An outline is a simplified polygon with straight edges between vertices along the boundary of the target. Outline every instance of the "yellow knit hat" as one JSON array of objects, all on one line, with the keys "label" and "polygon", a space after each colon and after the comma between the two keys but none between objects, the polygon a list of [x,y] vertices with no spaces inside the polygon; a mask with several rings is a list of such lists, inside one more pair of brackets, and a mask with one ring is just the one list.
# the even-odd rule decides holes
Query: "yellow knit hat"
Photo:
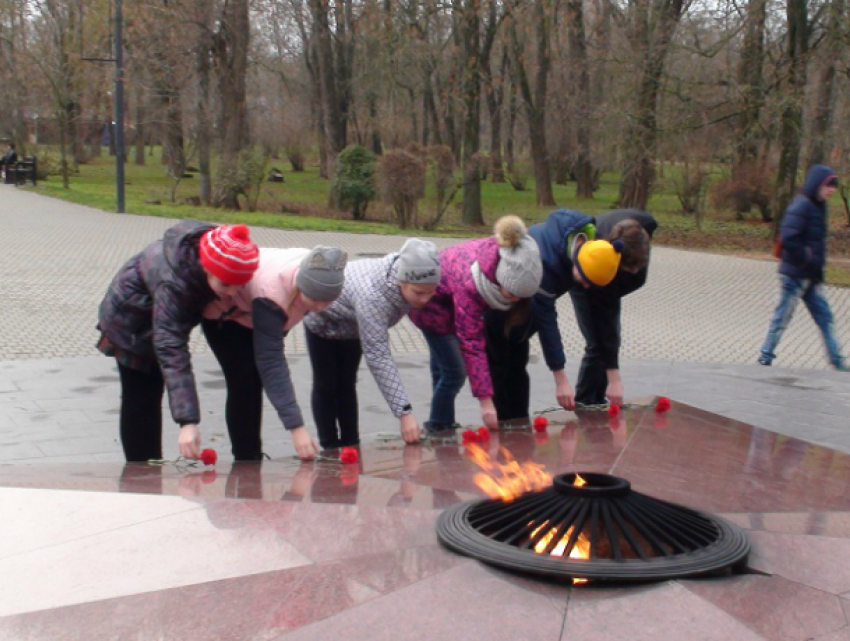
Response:
[{"label": "yellow knit hat", "polygon": [[621,240],[617,239],[613,243],[606,240],[593,240],[584,242],[576,253],[575,264],[583,278],[593,285],[602,287],[608,285],[614,278],[619,267],[624,246]]}]

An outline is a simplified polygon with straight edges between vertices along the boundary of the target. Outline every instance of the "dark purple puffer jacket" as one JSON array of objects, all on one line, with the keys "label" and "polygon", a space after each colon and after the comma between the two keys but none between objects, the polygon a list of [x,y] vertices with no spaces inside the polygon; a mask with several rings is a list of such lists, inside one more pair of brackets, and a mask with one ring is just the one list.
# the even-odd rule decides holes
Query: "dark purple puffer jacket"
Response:
[{"label": "dark purple puffer jacket", "polygon": [[115,276],[100,306],[98,328],[114,347],[133,356],[136,362],[157,361],[163,373],[173,420],[181,425],[200,422],[199,402],[189,353],[189,339],[192,329],[201,322],[203,308],[216,298],[208,283],[198,256],[199,237],[216,225],[187,220],[168,229],[161,240],[156,241],[128,261]]}]

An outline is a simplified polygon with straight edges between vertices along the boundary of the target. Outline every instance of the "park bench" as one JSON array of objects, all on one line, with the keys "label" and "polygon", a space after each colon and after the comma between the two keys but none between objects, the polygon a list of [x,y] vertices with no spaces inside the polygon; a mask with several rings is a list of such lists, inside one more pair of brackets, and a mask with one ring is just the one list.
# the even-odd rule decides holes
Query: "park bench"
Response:
[{"label": "park bench", "polygon": [[23,185],[30,181],[34,187],[37,183],[37,159],[33,156],[26,156],[15,164],[14,169],[15,185]]}]

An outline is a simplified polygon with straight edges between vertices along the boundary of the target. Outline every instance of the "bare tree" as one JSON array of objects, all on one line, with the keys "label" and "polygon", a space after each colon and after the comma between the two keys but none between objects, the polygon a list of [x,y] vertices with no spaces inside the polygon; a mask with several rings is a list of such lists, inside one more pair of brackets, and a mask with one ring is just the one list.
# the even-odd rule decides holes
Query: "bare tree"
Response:
[{"label": "bare tree", "polygon": [[639,66],[635,112],[631,117],[623,145],[625,160],[620,188],[619,203],[621,207],[646,209],[655,178],[655,157],[658,131],[657,116],[657,106],[666,56],[675,30],[687,7],[688,0],[636,0],[631,4],[632,34],[635,58]]},{"label": "bare tree", "polygon": [[821,67],[817,83],[817,94],[814,115],[808,140],[807,165],[821,163],[828,157],[831,146],[829,136],[832,127],[837,85],[837,66],[844,46],[842,28],[846,23],[845,6],[844,0],[829,0],[823,41],[820,46]]},{"label": "bare tree", "polygon": [[[519,92],[523,100],[528,118],[530,143],[536,188],[536,203],[541,206],[555,206],[547,147],[546,124],[546,107],[549,73],[551,67],[550,24],[557,0],[533,0],[530,6],[533,34],[529,40],[534,43],[534,53],[533,60],[526,61],[525,51],[519,36],[516,22],[512,22],[511,35],[515,61],[514,70]],[[526,64],[534,70],[534,85],[529,79]]]},{"label": "bare tree", "polygon": [[574,109],[577,152],[575,161],[576,187],[576,197],[581,198],[592,198],[594,182],[593,167],[591,158],[590,79],[582,0],[568,0],[567,5],[570,52],[570,70],[571,84],[574,89]]},{"label": "bare tree", "polygon": [[803,102],[807,77],[807,60],[809,52],[811,27],[808,12],[808,0],[787,0],[786,11],[787,41],[787,70],[780,124],[780,156],[775,188],[774,231],[778,231],[785,210],[795,191],[801,144],[803,120]]},{"label": "bare tree", "polygon": [[[221,110],[219,122],[222,144],[221,171],[229,173],[236,171],[240,152],[248,144],[248,132],[246,82],[249,42],[248,0],[224,0],[220,22],[213,38],[213,57],[218,83],[218,96]],[[217,203],[226,208],[235,209],[239,207],[236,181],[224,179],[219,186],[222,190]]]}]

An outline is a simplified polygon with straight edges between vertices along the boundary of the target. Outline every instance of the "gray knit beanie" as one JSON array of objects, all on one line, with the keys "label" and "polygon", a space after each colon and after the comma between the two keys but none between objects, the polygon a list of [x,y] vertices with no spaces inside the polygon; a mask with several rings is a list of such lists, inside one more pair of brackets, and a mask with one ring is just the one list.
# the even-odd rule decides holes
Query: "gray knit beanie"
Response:
[{"label": "gray knit beanie", "polygon": [[398,263],[398,281],[416,284],[436,284],[440,282],[441,272],[438,249],[434,243],[416,238],[410,238],[404,244],[399,252]]},{"label": "gray knit beanie", "polygon": [[294,282],[302,294],[313,300],[321,302],[334,301],[342,291],[344,283],[344,270],[347,260],[347,255],[345,251],[336,247],[317,246],[302,260]]},{"label": "gray knit beanie", "polygon": [[514,246],[499,248],[500,259],[496,271],[496,278],[499,284],[512,294],[521,298],[528,298],[534,295],[538,290],[542,281],[543,269],[539,249],[537,243],[529,234],[525,233]]}]

